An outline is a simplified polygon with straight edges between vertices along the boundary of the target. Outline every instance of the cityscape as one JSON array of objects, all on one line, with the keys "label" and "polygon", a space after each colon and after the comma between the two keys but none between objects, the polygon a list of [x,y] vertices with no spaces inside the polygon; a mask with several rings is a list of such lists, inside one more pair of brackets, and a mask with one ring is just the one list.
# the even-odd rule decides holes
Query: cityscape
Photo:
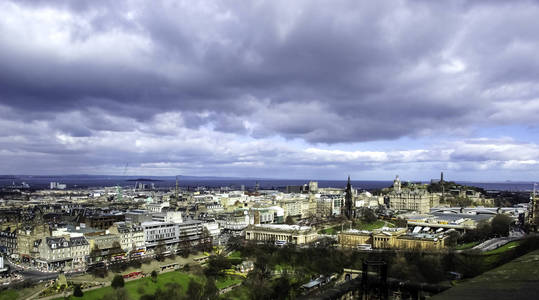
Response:
[{"label": "cityscape", "polygon": [[301,300],[396,299],[537,299],[539,288],[539,20],[538,1],[399,1],[305,0],[289,1],[79,0],[24,1],[8,0],[0,2],[0,300],[139,300],[296,299]]},{"label": "cityscape", "polygon": [[[17,295],[34,299],[54,299],[69,296],[99,298],[156,298],[175,293],[204,298],[248,298],[347,299],[351,297],[398,298],[452,297],[452,283],[493,269],[536,247],[538,238],[534,233],[539,223],[539,197],[536,184],[529,183],[529,190],[507,191],[462,185],[446,179],[442,171],[440,177],[426,182],[403,181],[397,174],[391,185],[367,190],[353,185],[349,176],[344,186],[320,187],[317,181],[269,188],[256,183],[252,185],[210,187],[213,180],[190,181],[192,185],[180,184],[179,175],[171,187],[163,180],[147,178],[115,179],[124,183],[113,186],[83,186],[90,181],[78,175],[70,185],[52,180],[47,187],[37,188],[15,176],[4,176],[5,181],[12,180],[1,188],[0,237],[2,284],[17,288]],[[179,285],[158,291],[146,285],[134,289],[129,287],[160,279]],[[365,267],[378,270],[380,277],[366,279]],[[316,262],[301,260],[304,255],[321,255]],[[114,286],[118,277],[125,292]],[[459,297],[458,283],[453,296]]]}]

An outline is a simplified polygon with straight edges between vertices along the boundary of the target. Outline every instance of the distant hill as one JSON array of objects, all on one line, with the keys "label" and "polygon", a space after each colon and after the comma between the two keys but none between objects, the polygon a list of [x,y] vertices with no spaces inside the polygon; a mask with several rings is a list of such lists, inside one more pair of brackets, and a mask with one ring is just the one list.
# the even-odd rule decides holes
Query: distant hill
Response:
[{"label": "distant hill", "polygon": [[139,178],[135,179],[129,179],[125,181],[134,182],[144,181],[153,182],[161,182],[165,180],[156,179],[142,178]]}]

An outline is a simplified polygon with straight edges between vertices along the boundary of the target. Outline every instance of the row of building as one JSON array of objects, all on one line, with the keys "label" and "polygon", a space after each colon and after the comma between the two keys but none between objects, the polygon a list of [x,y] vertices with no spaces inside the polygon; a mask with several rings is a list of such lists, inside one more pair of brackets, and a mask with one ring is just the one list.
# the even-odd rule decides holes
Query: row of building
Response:
[{"label": "row of building", "polygon": [[[78,226],[67,225],[54,228],[38,219],[31,224],[20,224],[8,226],[4,224],[3,229],[0,233],[0,250],[13,260],[45,270],[70,269],[79,269],[97,261],[127,259],[149,254],[156,254],[159,250],[162,254],[175,253],[183,249],[188,249],[201,243],[211,242],[212,238],[218,236],[220,232],[217,222],[207,222],[199,220],[184,220],[177,222],[167,220],[133,223],[128,221],[116,222],[107,228],[91,227],[83,223]],[[157,219],[163,217],[158,214]]]},{"label": "row of building", "polygon": [[[398,249],[421,250],[443,250],[446,246],[447,232],[432,233],[423,231],[415,230],[411,233],[405,228],[391,228],[386,227],[372,231],[364,231],[351,229],[343,231],[338,234],[338,242],[340,246],[345,248],[366,249]],[[312,227],[295,225],[260,224],[248,226],[245,231],[245,239],[249,241],[274,243],[279,245],[288,244],[300,245],[315,242],[319,237],[317,233]]]}]

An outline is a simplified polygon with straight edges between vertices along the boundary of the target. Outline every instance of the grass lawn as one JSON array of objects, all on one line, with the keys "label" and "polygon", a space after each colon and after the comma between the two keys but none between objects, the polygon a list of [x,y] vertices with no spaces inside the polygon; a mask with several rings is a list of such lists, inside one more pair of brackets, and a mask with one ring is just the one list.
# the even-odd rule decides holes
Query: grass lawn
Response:
[{"label": "grass lawn", "polygon": [[45,285],[46,284],[42,283],[28,288],[20,289],[7,289],[0,292],[0,300],[6,300],[25,299],[43,289]]},{"label": "grass lawn", "polygon": [[[182,286],[183,290],[186,291],[190,280],[202,281],[200,280],[204,280],[196,276],[185,273],[181,273],[176,271],[159,274],[157,283],[152,282],[151,277],[144,278],[127,282],[124,284],[130,300],[136,300],[145,294],[154,294],[158,288],[165,289],[168,283],[176,283]],[[93,300],[98,300],[102,298],[107,294],[113,292],[113,288],[109,286],[107,287],[101,288],[85,292],[82,298],[71,297],[70,299]],[[222,289],[238,283],[242,283],[242,278],[235,276],[227,276],[216,281],[216,285],[218,289]],[[6,298],[0,298],[0,300],[11,300],[17,298],[11,298],[11,295],[6,295]],[[64,299],[60,297],[56,299]]]},{"label": "grass lawn", "polygon": [[287,264],[276,264],[274,268],[276,268],[274,269],[278,271],[287,270],[291,270],[293,269],[292,266],[291,266]]},{"label": "grass lawn", "polygon": [[341,225],[337,225],[335,226],[329,227],[318,231],[319,234],[321,234],[336,235],[341,229]]},{"label": "grass lawn", "polygon": [[[377,221],[370,223],[364,223],[360,221],[359,220],[353,228],[355,229],[362,230],[366,230],[370,231],[384,227],[386,223],[385,222],[381,220],[377,220]],[[341,225],[341,224],[330,227],[318,231],[319,234],[322,234],[335,235],[342,230],[345,230],[350,229],[350,223],[346,224]]]},{"label": "grass lawn", "polygon": [[386,226],[391,228],[395,228],[397,226],[395,224],[390,222],[386,222]]},{"label": "grass lawn", "polygon": [[19,294],[16,290],[10,289],[6,290],[5,290],[1,292],[0,293],[0,300],[7,300],[18,299],[19,295]]},{"label": "grass lawn", "polygon": [[484,255],[497,254],[507,251],[516,247],[520,244],[520,241],[512,241],[496,249],[489,251],[483,253]]},{"label": "grass lawn", "polygon": [[227,257],[230,262],[234,265],[240,264],[243,260],[242,255],[241,257],[241,252],[237,251],[234,251]]},{"label": "grass lawn", "polygon": [[471,243],[466,243],[458,245],[454,248],[457,250],[463,250],[472,248],[480,243],[481,242],[469,242]]},{"label": "grass lawn", "polygon": [[231,258],[240,259],[242,258],[241,253],[240,251],[232,251],[234,252],[230,253],[228,257]]},{"label": "grass lawn", "polygon": [[216,282],[216,285],[218,289],[223,289],[235,284],[240,283],[243,281],[242,279],[236,276],[226,276],[226,277],[218,279]]},{"label": "grass lawn", "polygon": [[[151,277],[146,277],[141,279],[130,281],[125,283],[125,288],[130,299],[135,300],[140,298],[144,294],[154,294],[158,288],[164,289],[167,283],[177,283],[186,291],[190,280],[190,279],[199,280],[201,279],[185,273],[181,273],[176,271],[172,271],[158,275],[158,281],[155,283],[151,281]],[[100,299],[105,295],[113,291],[112,287],[108,286],[108,287],[101,288],[85,292],[82,298],[71,297],[71,299],[94,300]],[[63,299],[63,297],[59,297],[58,299]]]},{"label": "grass lawn", "polygon": [[378,220],[372,223],[364,223],[362,222],[356,225],[354,228],[360,230],[365,230],[372,231],[372,230],[381,228],[385,226],[385,222],[381,220]]},{"label": "grass lawn", "polygon": [[431,299],[441,300],[448,299],[536,299],[539,292],[539,250],[537,250],[517,258],[510,262],[476,277],[459,283],[454,287],[435,296]]}]

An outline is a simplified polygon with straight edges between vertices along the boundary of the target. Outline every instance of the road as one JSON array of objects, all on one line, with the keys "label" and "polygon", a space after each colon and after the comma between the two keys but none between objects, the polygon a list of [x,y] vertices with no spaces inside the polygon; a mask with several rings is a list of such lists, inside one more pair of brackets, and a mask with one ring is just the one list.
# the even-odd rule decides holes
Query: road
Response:
[{"label": "road", "polygon": [[5,263],[10,266],[11,270],[15,270],[20,274],[22,275],[24,279],[32,282],[36,282],[54,279],[58,276],[58,273],[44,272],[39,271],[31,269],[26,269],[14,264],[7,260],[5,260]]},{"label": "road", "polygon": [[474,247],[473,249],[477,249],[483,252],[488,251],[490,251],[498,248],[512,241],[521,239],[525,236],[522,232],[516,231],[511,231],[508,237],[494,238],[488,240]]}]

